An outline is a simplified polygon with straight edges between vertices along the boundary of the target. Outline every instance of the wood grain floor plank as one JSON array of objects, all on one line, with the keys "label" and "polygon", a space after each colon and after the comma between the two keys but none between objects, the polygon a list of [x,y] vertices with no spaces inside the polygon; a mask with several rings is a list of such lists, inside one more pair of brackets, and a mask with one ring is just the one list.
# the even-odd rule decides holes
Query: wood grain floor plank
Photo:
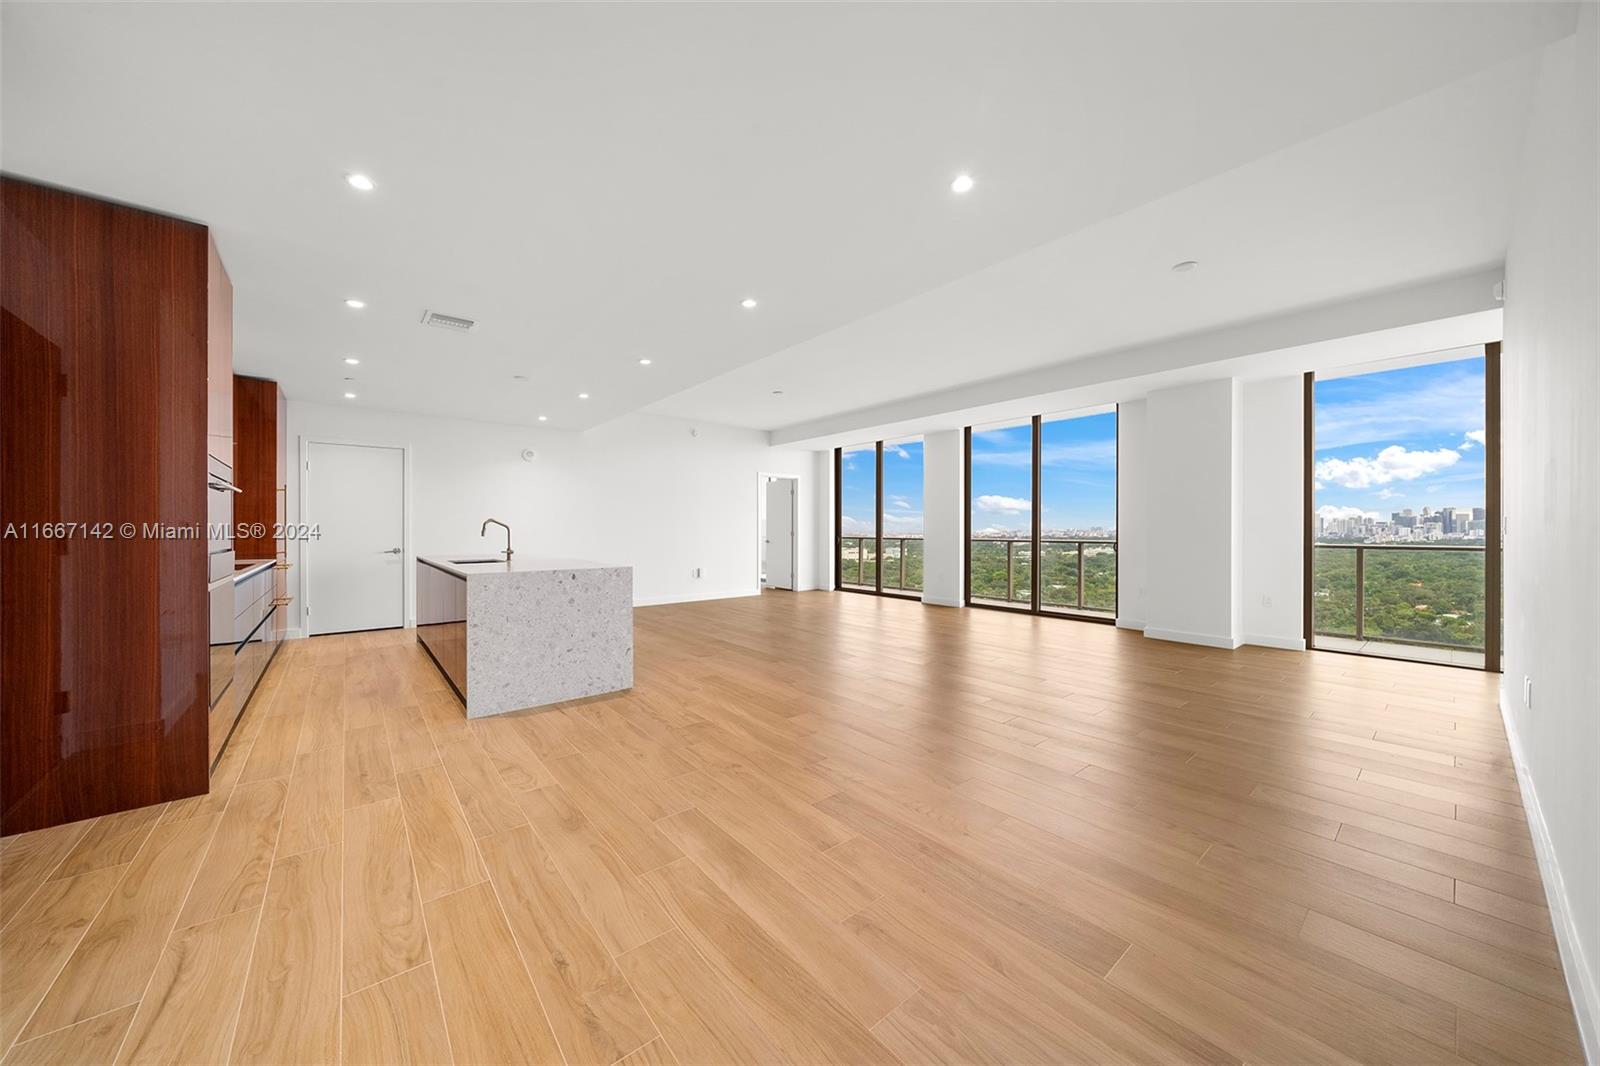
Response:
[{"label": "wood grain floor plank", "polygon": [[422,900],[426,901],[482,881],[487,877],[471,832],[448,778],[440,765],[398,774],[397,779],[403,811],[408,827],[413,858]]},{"label": "wood grain floor plank", "polygon": [[234,1063],[324,1063],[337,1061],[339,1045],[340,942],[342,856],[337,844],[279,859],[272,868],[229,1059]]},{"label": "wood grain floor plank", "polygon": [[129,1004],[14,1046],[3,1058],[3,1066],[59,1066],[64,1063],[100,1064],[112,1062],[124,1040],[137,1008],[137,1003]]},{"label": "wood grain floor plank", "polygon": [[93,825],[93,818],[5,838],[6,847],[0,854],[0,929],[9,924],[37,889],[55,870]]},{"label": "wood grain floor plank", "polygon": [[429,946],[416,885],[404,819],[398,799],[390,799],[346,810],[343,856],[343,959],[344,989],[347,994],[422,964],[429,959]]},{"label": "wood grain floor plank", "polygon": [[688,1063],[782,1063],[791,1061],[751,1017],[745,1001],[675,929],[618,956],[618,963],[671,1046],[680,1051]]},{"label": "wood grain floor plank", "polygon": [[538,836],[574,890],[575,898],[596,932],[613,954],[620,954],[672,929],[672,923],[655,899],[559,786],[519,794],[518,798]]},{"label": "wood grain floor plank", "polygon": [[344,803],[346,810],[395,798],[398,794],[386,731],[382,722],[348,730],[344,736]]},{"label": "wood grain floor plank", "polygon": [[470,737],[460,742],[443,746],[440,752],[445,771],[459,799],[472,832],[476,837],[504,831],[526,823],[527,819],[514,794],[506,785],[486,753],[476,739]]},{"label": "wood grain floor plank", "polygon": [[0,1048],[9,1047],[31,1014],[128,867],[106,867],[44,883],[19,910],[14,921],[0,933]]},{"label": "wood grain floor plank", "polygon": [[176,924],[180,928],[260,906],[279,833],[288,781],[279,778],[239,784],[221,819]]},{"label": "wood grain floor plank", "polygon": [[428,926],[436,947],[434,963],[451,1047],[458,1062],[563,1063],[563,1058],[491,885],[483,883],[426,903]]},{"label": "wood grain floor plank", "polygon": [[651,1041],[657,1034],[654,1026],[563,879],[552,858],[528,825],[478,840],[501,903],[560,1046],[569,1062],[612,1062]]},{"label": "wood grain floor plank", "polygon": [[425,964],[353,993],[342,1001],[342,1061],[353,1066],[394,1066],[398,1064],[429,1066],[453,1062],[432,964]]},{"label": "wood grain floor plank", "polygon": [[251,946],[259,915],[257,909],[234,911],[225,916],[177,930],[170,939],[153,974],[116,1061],[120,1064],[183,1062],[217,1063],[225,1059],[234,1027]]},{"label": "wood grain floor plank", "polygon": [[154,828],[90,925],[23,1032],[22,1039],[30,1039],[138,1000],[157,964],[188,889],[218,821],[218,816],[187,819]]},{"label": "wood grain floor plank", "polygon": [[289,782],[277,852],[279,859],[324,848],[341,841],[344,803],[344,751],[341,745],[316,748],[298,755]]}]

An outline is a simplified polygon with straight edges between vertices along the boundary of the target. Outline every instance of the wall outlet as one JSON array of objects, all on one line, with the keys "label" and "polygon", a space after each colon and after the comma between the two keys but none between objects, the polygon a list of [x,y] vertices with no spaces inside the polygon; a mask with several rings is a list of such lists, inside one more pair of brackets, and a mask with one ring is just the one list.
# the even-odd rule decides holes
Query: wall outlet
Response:
[{"label": "wall outlet", "polygon": [[1525,675],[1523,681],[1523,700],[1525,708],[1531,710],[1532,708],[1533,686],[1533,680],[1531,676]]},{"label": "wall outlet", "polygon": [[1269,608],[1272,606],[1272,601],[1270,595],[1263,595],[1261,598],[1261,606]]},{"label": "wall outlet", "polygon": [[691,569],[691,578],[696,579],[702,578],[702,569],[699,567],[695,567]]}]

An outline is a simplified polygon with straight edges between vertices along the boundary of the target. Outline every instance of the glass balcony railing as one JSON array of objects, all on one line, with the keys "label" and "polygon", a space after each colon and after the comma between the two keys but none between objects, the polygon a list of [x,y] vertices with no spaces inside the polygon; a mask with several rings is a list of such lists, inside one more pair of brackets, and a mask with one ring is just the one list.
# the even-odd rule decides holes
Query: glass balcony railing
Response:
[{"label": "glass balcony railing", "polygon": [[[1117,553],[1115,540],[1088,538],[1043,538],[1040,543],[1040,606],[1043,611],[1114,616],[1116,608]],[[971,541],[970,564],[970,586],[973,602],[986,605],[1027,608],[1031,605],[1034,558],[1032,541],[1027,538],[975,538]]]},{"label": "glass balcony railing", "polygon": [[924,542],[921,536],[886,537],[881,539],[866,537],[839,537],[840,585],[846,588],[872,591],[878,588],[878,570],[882,570],[882,588],[884,592],[913,594],[921,592],[923,587]]},{"label": "glass balcony railing", "polygon": [[1485,644],[1485,559],[1482,545],[1316,544],[1313,549],[1312,624],[1314,635],[1363,642],[1483,651]]}]

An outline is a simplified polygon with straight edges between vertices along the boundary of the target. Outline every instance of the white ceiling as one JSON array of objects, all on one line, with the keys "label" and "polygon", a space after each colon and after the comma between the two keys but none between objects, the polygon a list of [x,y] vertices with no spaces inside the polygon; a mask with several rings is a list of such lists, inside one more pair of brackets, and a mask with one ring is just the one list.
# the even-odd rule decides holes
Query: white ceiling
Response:
[{"label": "white ceiling", "polygon": [[[1158,336],[1491,262],[1504,253],[1504,180],[1518,143],[1529,65],[1507,61],[1572,30],[1574,7],[1535,4],[979,5],[32,4],[4,3],[0,162],[8,172],[198,219],[212,226],[236,287],[236,369],[279,379],[292,399],[336,400],[351,372],[363,406],[584,428],[640,408],[769,429]],[[1073,309],[1068,332],[1050,318],[1015,333],[994,265],[1036,305]],[[424,307],[480,319],[466,337],[419,326]],[[352,169],[372,174],[379,189],[363,196],[341,180]],[[957,199],[947,184],[961,170],[976,175],[976,191]],[[1193,275],[1163,273],[1178,258],[1205,261]]]}]

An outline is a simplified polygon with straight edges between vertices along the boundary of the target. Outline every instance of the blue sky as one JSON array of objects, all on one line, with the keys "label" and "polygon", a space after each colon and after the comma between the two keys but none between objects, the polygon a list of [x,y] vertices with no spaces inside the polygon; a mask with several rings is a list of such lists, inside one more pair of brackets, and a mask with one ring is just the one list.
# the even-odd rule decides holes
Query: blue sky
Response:
[{"label": "blue sky", "polygon": [[[1044,530],[1102,527],[1109,532],[1115,527],[1116,414],[1112,411],[1094,415],[1043,421],[1041,432],[1041,523]],[[986,530],[1027,530],[1031,524],[1031,426],[1025,425],[973,430],[972,468],[973,532]]]},{"label": "blue sky", "polygon": [[[921,535],[924,531],[923,502],[924,467],[923,462],[923,445],[920,439],[900,442],[886,442],[884,446],[884,536]],[[876,484],[874,446],[869,444],[858,448],[845,448],[841,463],[841,482],[842,534],[847,535],[873,534],[875,526]]]},{"label": "blue sky", "polygon": [[1485,504],[1483,434],[1484,426],[1485,360],[1478,357],[1315,382],[1314,405],[1316,507],[1322,515],[1340,516],[1359,511],[1385,518],[1402,508],[1481,507]]}]

